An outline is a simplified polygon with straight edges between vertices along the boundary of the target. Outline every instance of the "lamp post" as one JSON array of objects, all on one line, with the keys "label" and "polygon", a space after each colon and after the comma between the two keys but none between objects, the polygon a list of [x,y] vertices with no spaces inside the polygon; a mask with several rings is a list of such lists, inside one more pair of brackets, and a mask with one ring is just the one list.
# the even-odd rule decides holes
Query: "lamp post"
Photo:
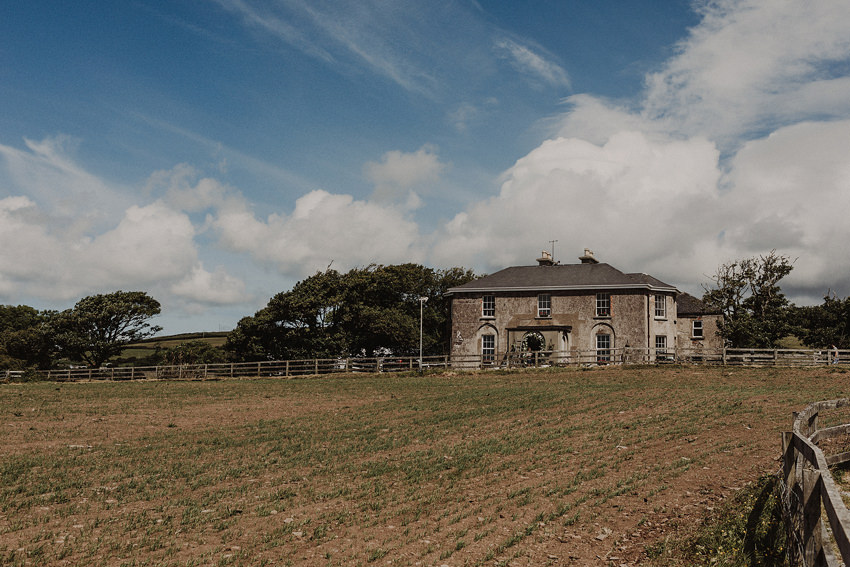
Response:
[{"label": "lamp post", "polygon": [[419,369],[420,373],[422,372],[423,360],[423,308],[424,304],[428,299],[427,297],[419,296],[420,310],[420,330],[419,353]]}]

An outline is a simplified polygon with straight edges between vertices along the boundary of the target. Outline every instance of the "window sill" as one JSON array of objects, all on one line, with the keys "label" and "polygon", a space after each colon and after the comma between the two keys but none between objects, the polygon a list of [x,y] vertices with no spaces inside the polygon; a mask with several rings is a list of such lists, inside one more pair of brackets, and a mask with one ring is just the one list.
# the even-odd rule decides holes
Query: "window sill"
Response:
[{"label": "window sill", "polygon": [[612,319],[612,316],[610,315],[597,315],[592,318],[595,320],[608,320]]},{"label": "window sill", "polygon": [[669,319],[666,317],[661,317],[657,316],[653,318],[655,319],[653,320],[658,321],[666,321]]},{"label": "window sill", "polygon": [[480,318],[480,320],[495,320],[495,316],[490,316],[482,315]]}]

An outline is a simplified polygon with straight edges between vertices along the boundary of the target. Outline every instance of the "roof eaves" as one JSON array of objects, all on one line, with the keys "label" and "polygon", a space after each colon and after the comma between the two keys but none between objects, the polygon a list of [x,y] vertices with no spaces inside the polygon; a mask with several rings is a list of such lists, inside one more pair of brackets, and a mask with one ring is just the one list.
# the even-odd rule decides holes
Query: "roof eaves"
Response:
[{"label": "roof eaves", "polygon": [[502,286],[480,287],[457,287],[448,289],[446,295],[457,293],[505,292],[532,291],[570,291],[620,289],[644,289],[652,291],[666,291],[677,292],[678,290],[672,286],[656,286],[645,283],[625,283],[621,284],[593,284],[583,285],[549,286],[542,285],[534,286]]}]

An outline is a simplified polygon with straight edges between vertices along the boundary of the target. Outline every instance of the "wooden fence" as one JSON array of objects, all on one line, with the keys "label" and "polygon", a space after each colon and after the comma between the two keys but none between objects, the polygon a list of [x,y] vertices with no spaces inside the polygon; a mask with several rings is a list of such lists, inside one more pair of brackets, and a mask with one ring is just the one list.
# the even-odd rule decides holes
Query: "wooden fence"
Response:
[{"label": "wooden fence", "polygon": [[215,379],[241,377],[292,377],[323,374],[368,372],[375,373],[440,369],[471,370],[499,368],[591,366],[641,364],[689,364],[779,366],[813,366],[831,364],[850,364],[850,351],[839,352],[837,357],[833,351],[793,349],[656,349],[622,348],[621,349],[518,352],[512,352],[493,355],[444,355],[423,357],[421,364],[418,357],[394,357],[317,359],[169,366],[81,368],[29,372],[11,371],[0,371],[0,381],[31,379],[55,381],[163,379]]},{"label": "wooden fence", "polygon": [[[830,473],[828,466],[850,461],[850,451],[826,457],[817,444],[823,440],[850,432],[850,424],[820,429],[819,424],[819,412],[850,406],[850,398],[812,403],[794,417],[792,432],[783,433],[783,455],[782,460],[783,502],[789,529],[788,551],[792,565],[827,566],[850,565],[850,514]],[[833,550],[833,544],[843,560],[838,561]],[[827,523],[821,521],[825,516]]]}]

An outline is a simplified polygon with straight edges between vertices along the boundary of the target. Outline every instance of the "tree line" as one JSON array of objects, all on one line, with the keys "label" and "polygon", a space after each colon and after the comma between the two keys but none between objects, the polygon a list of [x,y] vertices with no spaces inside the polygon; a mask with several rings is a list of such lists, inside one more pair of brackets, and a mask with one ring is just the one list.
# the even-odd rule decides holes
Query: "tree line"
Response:
[{"label": "tree line", "polygon": [[833,346],[842,349],[850,348],[850,297],[840,299],[831,290],[827,291],[820,305],[799,307],[790,302],[781,290],[780,281],[793,271],[793,260],[772,250],[769,254],[729,262],[720,266],[712,277],[712,285],[705,287],[703,300],[709,308],[720,314],[719,333],[728,346],[736,348],[777,348],[785,338],[795,337],[804,345],[811,348],[827,348]]},{"label": "tree line", "polygon": [[[425,354],[445,354],[449,344],[450,308],[447,289],[472,281],[476,276],[472,271],[459,267],[437,270],[416,264],[372,265],[343,273],[329,269],[298,282],[291,290],[279,293],[254,315],[243,318],[229,335],[222,350],[202,341],[189,341],[169,349],[157,349],[152,355],[134,362],[144,364],[185,364],[285,359],[388,355],[411,356],[419,350],[421,306],[422,345]],[[63,311],[40,311],[25,305],[0,307],[0,370],[45,369],[78,364],[98,367],[120,355],[127,345],[155,335],[162,329],[149,321],[161,311],[160,303],[142,291],[118,292],[84,297],[71,309]]]},{"label": "tree line", "polygon": [[[398,265],[372,265],[343,272],[329,269],[300,280],[291,290],[278,293],[256,314],[242,318],[229,334],[222,350],[201,341],[191,341],[169,349],[160,349],[141,362],[149,364],[179,364],[368,356],[418,356],[421,324],[424,354],[446,354],[450,346],[450,302],[447,289],[465,284],[477,277],[472,271],[460,267],[438,270],[411,263]],[[116,292],[85,297],[66,311],[40,311],[25,305],[0,305],[0,370],[45,369],[74,363],[98,367],[120,355],[126,346],[154,335],[162,329],[149,321],[161,311],[160,303],[142,291]],[[780,282],[794,269],[792,260],[776,253],[733,261],[720,265],[702,297],[709,309],[722,315],[718,330],[728,346],[739,348],[774,348],[791,335],[810,348],[850,348],[850,297],[841,299],[828,290],[821,305],[795,307],[782,292]]]}]

